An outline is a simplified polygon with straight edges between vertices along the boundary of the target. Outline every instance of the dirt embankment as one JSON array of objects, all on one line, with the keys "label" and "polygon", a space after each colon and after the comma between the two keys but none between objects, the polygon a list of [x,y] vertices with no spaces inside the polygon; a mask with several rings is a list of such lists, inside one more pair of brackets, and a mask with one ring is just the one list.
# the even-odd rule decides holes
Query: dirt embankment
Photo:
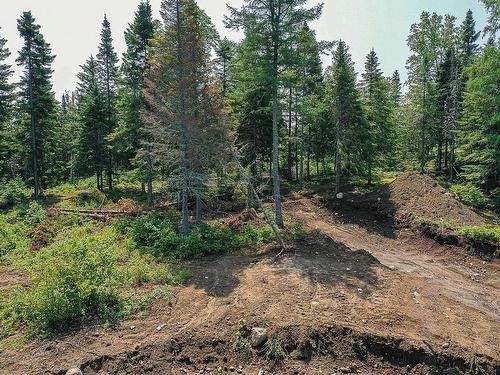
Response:
[{"label": "dirt embankment", "polygon": [[377,192],[368,195],[363,201],[369,204],[374,208],[385,214],[394,216],[396,219],[405,220],[412,216],[429,219],[433,221],[439,221],[451,223],[458,225],[481,225],[485,223],[484,219],[467,206],[458,200],[454,193],[447,191],[443,188],[431,177],[425,174],[413,173],[404,173],[395,179],[392,183],[385,186]]}]

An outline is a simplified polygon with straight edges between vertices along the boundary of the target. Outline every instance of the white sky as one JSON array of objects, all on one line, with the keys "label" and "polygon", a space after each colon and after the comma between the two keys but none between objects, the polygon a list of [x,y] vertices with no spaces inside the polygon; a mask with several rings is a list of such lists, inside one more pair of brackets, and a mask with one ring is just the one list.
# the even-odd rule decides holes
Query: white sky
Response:
[{"label": "white sky", "polygon": [[[31,10],[46,39],[51,45],[56,58],[53,65],[54,73],[53,77],[54,89],[59,97],[64,90],[74,90],[76,83],[76,76],[80,66],[91,54],[95,54],[99,43],[102,18],[105,12],[111,23],[115,47],[120,57],[125,49],[123,33],[130,22],[140,0],[0,0],[0,35],[8,40],[7,46],[12,54],[10,61],[13,65],[21,44],[16,27],[16,20],[24,10]],[[476,0],[324,0],[325,6],[322,17],[312,25],[320,40],[336,40],[341,38],[348,43],[358,72],[362,72],[365,57],[372,47],[378,53],[383,72],[390,76],[395,69],[399,69],[402,77],[406,79],[405,62],[409,54],[406,44],[406,38],[412,23],[417,22],[420,14],[423,10],[434,11],[440,14],[450,13],[456,16],[461,24],[468,8],[473,9],[477,30],[483,30],[486,20],[486,13]],[[226,3],[239,7],[244,0],[198,0],[198,4],[209,14],[220,33],[238,41],[241,35],[223,28],[223,16],[226,11]],[[150,0],[153,7],[155,19],[159,17],[158,11],[161,0]],[[318,0],[309,0],[310,4],[317,4]],[[16,76],[12,79],[17,80],[18,69],[16,66]],[[329,58],[324,58],[325,63],[329,63]]]}]

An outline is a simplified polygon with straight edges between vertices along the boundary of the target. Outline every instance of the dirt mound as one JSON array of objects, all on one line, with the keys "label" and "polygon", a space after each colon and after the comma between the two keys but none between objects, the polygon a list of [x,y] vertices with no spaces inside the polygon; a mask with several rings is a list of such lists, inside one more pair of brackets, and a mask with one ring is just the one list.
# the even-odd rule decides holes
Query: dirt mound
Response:
[{"label": "dirt mound", "polygon": [[453,223],[459,225],[480,225],[484,224],[484,220],[470,208],[459,201],[453,193],[447,191],[443,188],[430,176],[417,173],[405,173],[400,176],[393,182],[370,196],[370,198],[374,203],[377,210],[391,215],[398,219],[406,219],[414,216],[429,219],[435,221],[443,221]]}]

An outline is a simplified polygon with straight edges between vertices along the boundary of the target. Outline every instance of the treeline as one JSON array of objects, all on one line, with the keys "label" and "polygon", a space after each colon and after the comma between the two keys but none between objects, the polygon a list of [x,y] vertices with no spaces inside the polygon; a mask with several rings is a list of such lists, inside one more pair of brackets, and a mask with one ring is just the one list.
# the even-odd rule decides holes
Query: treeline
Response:
[{"label": "treeline", "polygon": [[[490,17],[484,33],[490,38],[484,47],[479,46],[480,35],[470,11],[460,23],[451,15],[442,16],[425,12],[411,28],[407,41],[412,53],[407,62],[408,79],[405,93],[398,71],[387,75],[380,70],[379,58],[374,50],[368,52],[363,72],[358,78],[347,44],[341,40],[333,42],[318,41],[309,24],[321,16],[322,6],[306,7],[307,0],[247,0],[240,9],[229,7],[225,20],[226,27],[244,31],[244,38],[239,44],[220,37],[207,14],[192,0],[162,0],[159,20],[154,20],[149,2],[142,0],[125,34],[127,49],[120,61],[114,49],[110,21],[104,17],[98,51],[81,66],[78,86],[73,93],[65,93],[59,103],[55,98],[51,82],[53,55],[31,13],[26,11],[18,20],[18,31],[24,42],[16,61],[24,71],[17,85],[10,85],[11,67],[4,62],[9,55],[5,40],[0,38],[0,179],[9,180],[19,177],[33,189],[35,198],[42,196],[46,187],[95,175],[97,189],[110,189],[123,173],[134,173],[148,195],[148,202],[152,205],[154,181],[162,180],[169,191],[177,195],[183,207],[183,233],[189,230],[188,200],[196,201],[195,218],[201,222],[201,203],[214,177],[221,181],[230,176],[250,182],[269,176],[273,184],[276,224],[282,225],[280,182],[282,178],[302,184],[318,175],[335,176],[335,190],[339,192],[343,183],[352,178],[363,178],[370,184],[379,172],[408,169],[429,170],[473,184],[498,199],[500,166],[499,55],[498,31],[500,6],[497,0],[482,0]],[[323,54],[332,55],[332,64],[326,68],[321,65]]]}]

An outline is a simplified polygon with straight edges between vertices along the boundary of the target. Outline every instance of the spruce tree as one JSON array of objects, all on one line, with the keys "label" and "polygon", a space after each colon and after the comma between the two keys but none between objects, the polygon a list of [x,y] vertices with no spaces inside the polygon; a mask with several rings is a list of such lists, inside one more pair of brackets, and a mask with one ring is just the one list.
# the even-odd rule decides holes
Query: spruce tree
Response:
[{"label": "spruce tree", "polygon": [[476,32],[475,27],[475,23],[472,11],[469,9],[466,15],[466,17],[460,29],[459,51],[462,67],[466,67],[470,65],[471,58],[476,55],[479,51],[479,47],[477,41],[480,35],[480,32]]},{"label": "spruce tree", "polygon": [[327,77],[326,86],[326,98],[330,111],[330,127],[327,135],[333,144],[334,161],[336,178],[335,185],[335,192],[339,194],[341,187],[343,167],[348,164],[354,167],[361,162],[363,155],[363,141],[365,130],[363,122],[363,116],[359,92],[356,86],[356,75],[354,69],[354,65],[345,42],[340,40],[333,55],[333,64]]},{"label": "spruce tree", "polygon": [[254,63],[263,65],[267,72],[267,79],[272,90],[272,123],[273,155],[272,159],[273,171],[273,183],[276,225],[283,227],[283,220],[281,202],[279,161],[279,135],[280,107],[279,88],[283,80],[282,72],[284,67],[290,64],[293,57],[291,50],[303,24],[318,18],[322,10],[322,5],[317,6],[309,9],[305,8],[307,0],[265,0],[261,1],[251,0],[246,0],[240,10],[229,6],[230,15],[225,18],[226,26],[237,29],[243,28],[248,42],[259,54],[259,59]]},{"label": "spruce tree", "polygon": [[466,73],[469,77],[463,102],[463,110],[461,124],[461,128],[458,133],[457,166],[463,171],[462,176],[468,180],[490,191],[497,189],[496,193],[498,198],[498,189],[500,182],[500,101],[498,86],[498,78],[500,74],[500,50],[492,43],[488,43],[482,54],[470,67],[466,69]]},{"label": "spruce tree", "polygon": [[52,90],[51,78],[52,72],[51,65],[54,59],[49,45],[45,41],[43,36],[40,32],[40,26],[36,24],[31,12],[24,12],[17,22],[18,30],[23,41],[23,46],[16,61],[24,70],[18,85],[19,89],[19,110],[27,117],[25,137],[31,145],[30,151],[32,182],[34,189],[34,196],[37,200],[41,194],[46,181],[45,173],[49,167],[47,161],[47,146],[50,141],[51,126],[53,126],[56,109],[56,104]]},{"label": "spruce tree", "polygon": [[88,176],[92,175],[96,176],[96,183],[99,190],[104,190],[103,172],[107,166],[107,151],[105,138],[108,125],[108,118],[106,98],[101,89],[99,82],[99,67],[97,62],[92,55],[82,67],[82,71],[78,75],[79,80],[78,87],[78,116],[80,129],[79,134],[77,152],[77,168],[80,175]]},{"label": "spruce tree", "polygon": [[390,97],[392,102],[394,106],[398,106],[401,104],[402,94],[402,85],[400,75],[398,70],[396,70],[393,74],[390,79]]},{"label": "spruce tree", "polygon": [[235,56],[237,47],[236,43],[224,37],[223,39],[219,41],[216,47],[215,52],[217,57],[216,62],[216,72],[221,89],[221,94],[223,98],[226,98],[228,94],[232,87],[231,79],[231,75],[233,60]]},{"label": "spruce tree", "polygon": [[0,179],[8,176],[12,178],[12,166],[10,162],[16,147],[15,146],[15,138],[13,133],[13,129],[11,125],[13,98],[13,86],[9,83],[9,79],[13,73],[10,65],[6,63],[6,59],[10,56],[10,52],[6,47],[7,40],[0,36]]},{"label": "spruce tree", "polygon": [[215,90],[210,89],[210,62],[213,26],[207,16],[196,4],[193,0],[164,0],[161,6],[162,24],[152,41],[150,65],[146,75],[146,102],[148,109],[144,114],[150,136],[155,164],[161,166],[171,187],[180,197],[182,212],[181,233],[185,234],[189,233],[189,213],[188,200],[191,196],[196,198],[198,214],[202,194],[206,187],[207,175],[206,170],[214,152],[214,142],[206,143],[206,128],[214,126],[210,112],[213,108],[211,104]]},{"label": "spruce tree", "polygon": [[391,108],[389,92],[389,85],[379,68],[379,64],[378,57],[372,48],[366,59],[365,70],[362,76],[361,84],[363,95],[364,109],[366,132],[366,137],[363,141],[364,154],[367,166],[368,184],[372,185],[373,169],[383,165],[384,159],[394,151],[394,130],[391,121]]},{"label": "spruce tree", "polygon": [[[148,65],[147,62],[149,42],[154,34],[154,29],[151,6],[149,1],[142,1],[139,5],[133,21],[125,32],[125,38],[127,49],[123,56],[123,63],[121,67],[122,77],[122,84],[119,90],[117,107],[118,111],[118,125],[111,137],[116,154],[117,164],[122,167],[130,169],[134,166],[138,167],[139,176],[143,182],[148,180],[148,185],[151,189],[150,177],[147,171],[149,153],[144,150],[146,140],[145,127],[140,114],[144,107],[144,75]],[[151,205],[152,190],[148,188],[148,197]]]},{"label": "spruce tree", "polygon": [[116,102],[118,90],[118,81],[119,75],[117,54],[114,49],[110,23],[105,14],[102,25],[101,38],[97,56],[98,77],[100,86],[100,91],[104,97],[106,109],[106,127],[104,137],[107,144],[106,150],[107,158],[106,166],[108,182],[108,187],[111,191],[113,187],[113,178],[114,154],[113,145],[109,142],[108,135],[112,133],[116,126],[117,117],[116,112]]}]

